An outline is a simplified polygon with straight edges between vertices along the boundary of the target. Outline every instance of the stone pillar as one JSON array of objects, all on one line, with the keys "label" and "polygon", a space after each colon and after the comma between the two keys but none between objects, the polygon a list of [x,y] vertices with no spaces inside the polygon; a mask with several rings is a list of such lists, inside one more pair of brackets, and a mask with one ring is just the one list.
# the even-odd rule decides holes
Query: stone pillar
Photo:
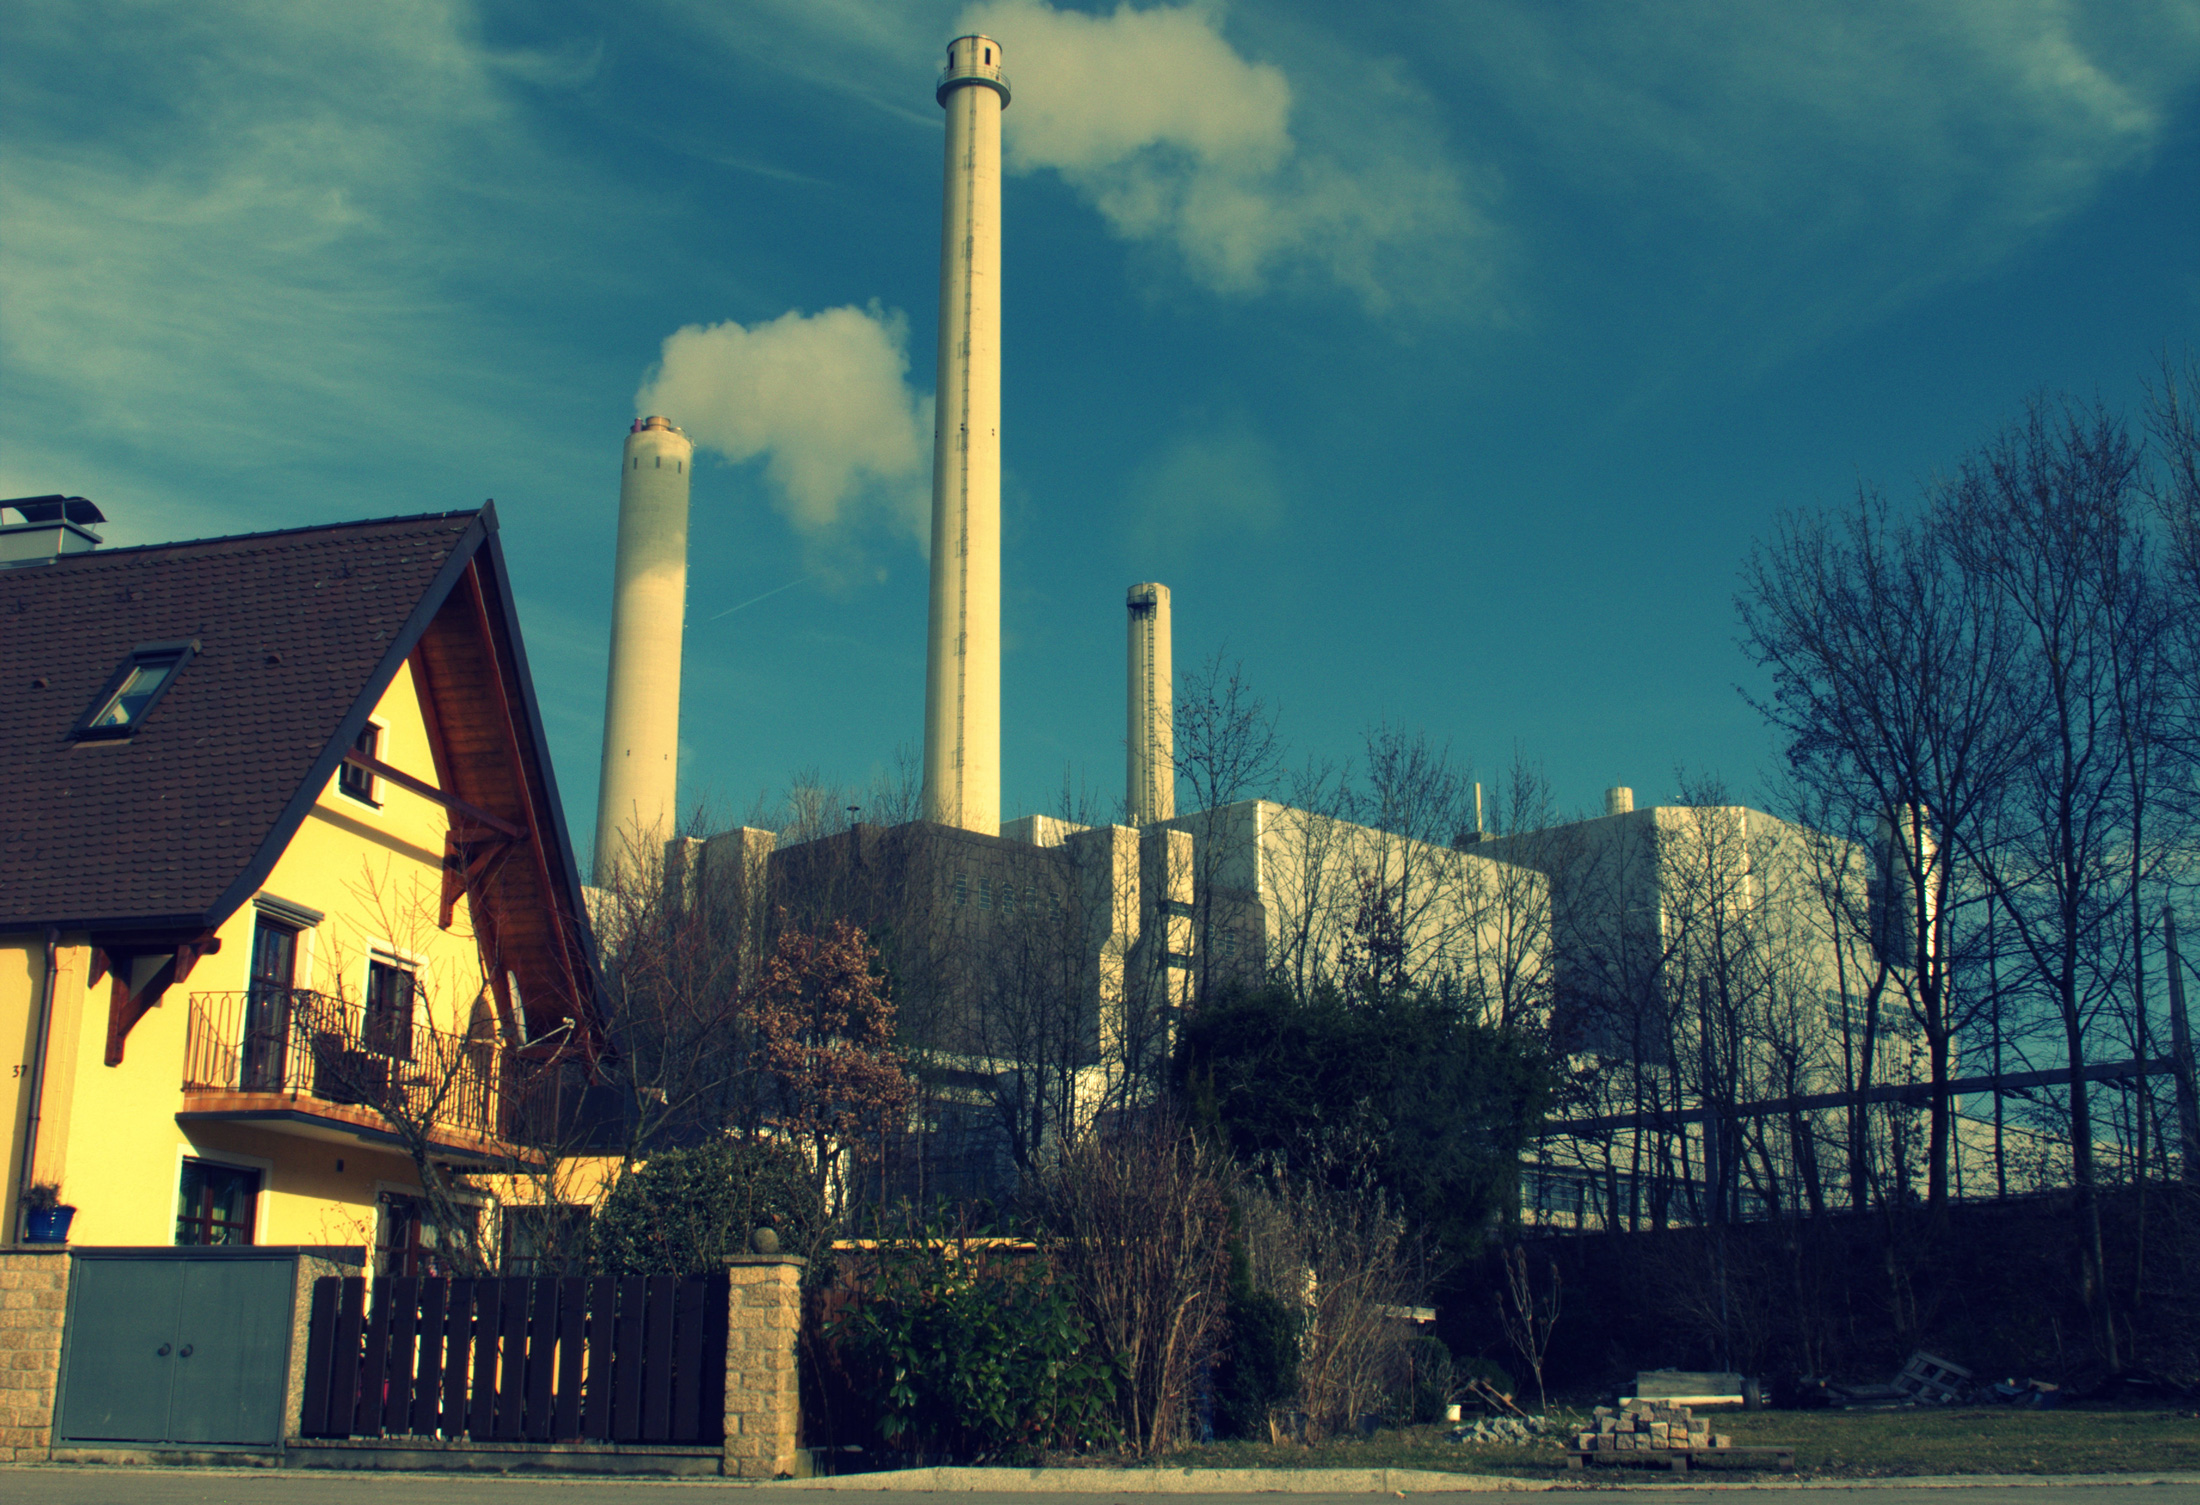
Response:
[{"label": "stone pillar", "polygon": [[66,1310],[71,1255],[63,1249],[0,1249],[0,1462],[42,1462],[49,1459]]},{"label": "stone pillar", "polygon": [[799,1416],[797,1345],[802,1315],[800,1278],[807,1261],[791,1254],[727,1256],[729,1291],[722,1474],[735,1477],[769,1479],[793,1476],[797,1472]]}]

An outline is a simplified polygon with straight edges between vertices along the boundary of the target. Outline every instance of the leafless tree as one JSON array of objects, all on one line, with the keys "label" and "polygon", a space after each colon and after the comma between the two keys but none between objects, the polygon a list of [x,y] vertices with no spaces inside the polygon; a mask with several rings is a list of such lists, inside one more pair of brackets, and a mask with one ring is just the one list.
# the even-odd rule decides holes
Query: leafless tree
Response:
[{"label": "leafless tree", "polygon": [[1877,904],[1883,948],[1901,957],[1897,977],[1926,1040],[1932,1089],[1927,1199],[1935,1209],[1946,1205],[1952,1114],[1947,1087],[1957,1016],[1946,937],[1958,893],[1955,866],[1994,808],[2028,740],[2015,678],[2019,641],[2002,593],[1954,556],[1935,522],[1896,520],[1884,496],[1866,489],[1845,519],[1791,514],[1772,541],[1751,551],[1738,604],[1748,646],[1773,678],[1773,694],[1757,705],[1785,738],[1791,775],[1835,833],[1886,851]]}]

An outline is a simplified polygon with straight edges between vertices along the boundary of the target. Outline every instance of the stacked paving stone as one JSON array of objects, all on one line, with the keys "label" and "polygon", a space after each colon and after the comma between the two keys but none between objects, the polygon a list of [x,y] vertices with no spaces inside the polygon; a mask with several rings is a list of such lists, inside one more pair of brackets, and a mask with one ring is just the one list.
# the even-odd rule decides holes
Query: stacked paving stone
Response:
[{"label": "stacked paving stone", "polygon": [[0,1251],[0,1462],[43,1462],[50,1458],[50,1435],[65,1314],[70,1256],[64,1251],[6,1251]]},{"label": "stacked paving stone", "polygon": [[1695,1419],[1688,1406],[1647,1399],[1630,1401],[1620,1408],[1597,1407],[1593,1414],[1595,1429],[1576,1433],[1575,1446],[1582,1452],[1663,1451],[1733,1446],[1731,1435],[1711,1432],[1709,1419]]}]

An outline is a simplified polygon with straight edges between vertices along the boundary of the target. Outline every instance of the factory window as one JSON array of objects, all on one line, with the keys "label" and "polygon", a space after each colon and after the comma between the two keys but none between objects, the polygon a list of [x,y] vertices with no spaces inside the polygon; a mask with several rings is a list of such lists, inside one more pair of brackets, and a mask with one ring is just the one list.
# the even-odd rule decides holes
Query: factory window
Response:
[{"label": "factory window", "polygon": [[959,906],[968,903],[968,883],[967,874],[957,873],[953,885],[953,902]]},{"label": "factory window", "polygon": [[978,881],[977,889],[978,899],[978,909],[988,911],[991,907],[991,885],[988,879],[981,877]]},{"label": "factory window", "polygon": [[991,49],[987,47],[984,51],[984,62],[989,65],[992,63]]}]

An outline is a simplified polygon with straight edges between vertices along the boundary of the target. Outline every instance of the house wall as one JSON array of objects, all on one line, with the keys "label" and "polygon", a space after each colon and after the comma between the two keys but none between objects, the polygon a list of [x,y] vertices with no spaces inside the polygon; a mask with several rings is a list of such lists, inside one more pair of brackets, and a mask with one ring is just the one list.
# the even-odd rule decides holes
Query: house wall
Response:
[{"label": "house wall", "polygon": [[[242,994],[247,987],[257,909],[248,901],[218,927],[221,945],[137,1022],[118,1067],[105,1065],[110,984],[86,985],[92,956],[88,934],[67,935],[60,954],[38,1152],[38,1179],[61,1182],[64,1200],[78,1207],[70,1241],[84,1245],[172,1244],[181,1160],[187,1155],[252,1166],[263,1171],[255,1243],[371,1244],[380,1190],[418,1189],[411,1161],[399,1152],[239,1123],[178,1124],[193,995]],[[378,809],[341,792],[333,778],[260,891],[326,916],[299,938],[296,984],[361,1003],[370,951],[388,950],[417,968],[416,1022],[462,1033],[484,995],[483,970],[463,900],[448,931],[438,928],[446,812],[429,800],[377,780]],[[42,940],[17,934],[0,939],[0,1051],[0,1101],[11,1125],[5,1232],[14,1235]],[[414,681],[402,668],[374,713],[383,730],[379,760],[440,786]]]}]

